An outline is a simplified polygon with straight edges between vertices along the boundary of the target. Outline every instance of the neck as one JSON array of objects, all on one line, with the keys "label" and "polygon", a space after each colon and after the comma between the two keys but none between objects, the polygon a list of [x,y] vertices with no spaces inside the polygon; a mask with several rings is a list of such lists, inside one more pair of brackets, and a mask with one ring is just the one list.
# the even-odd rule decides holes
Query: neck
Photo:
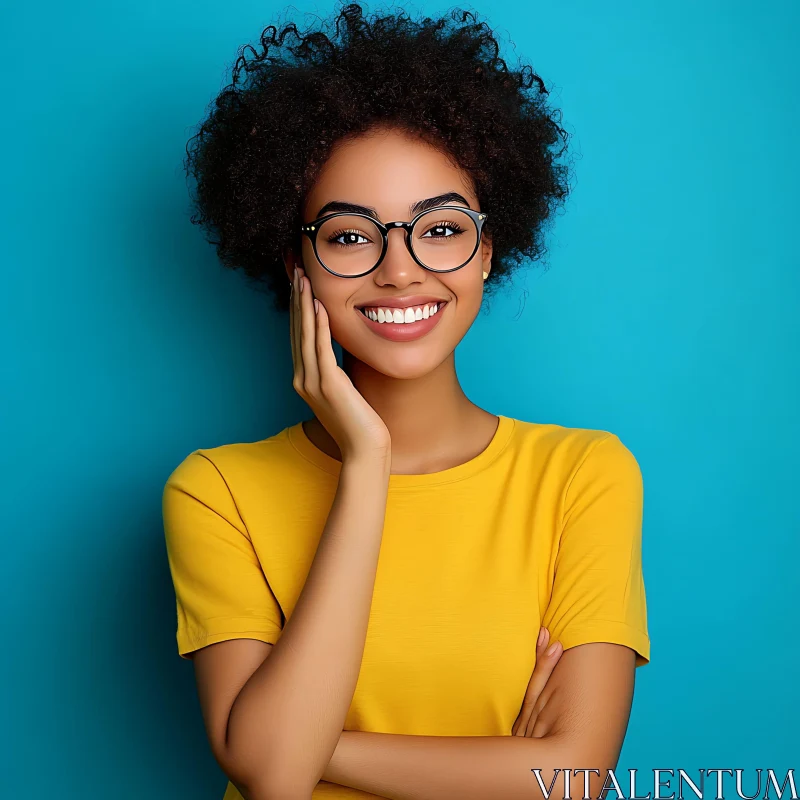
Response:
[{"label": "neck", "polygon": [[464,426],[476,413],[484,413],[468,399],[459,383],[455,367],[455,350],[434,370],[416,378],[404,379],[391,377],[352,357],[348,352],[343,350],[343,367],[357,389],[383,420],[391,434],[393,455],[400,459],[424,453],[434,453],[452,448],[453,439],[463,434]]},{"label": "neck", "polygon": [[[391,436],[393,471],[415,473],[434,471],[466,460],[484,447],[496,427],[496,418],[470,401],[460,386],[456,373],[454,351],[433,370],[416,378],[394,378],[378,371],[343,350],[343,368],[359,392],[385,422]],[[316,418],[306,428],[317,445],[334,457],[340,458],[336,443]]]}]

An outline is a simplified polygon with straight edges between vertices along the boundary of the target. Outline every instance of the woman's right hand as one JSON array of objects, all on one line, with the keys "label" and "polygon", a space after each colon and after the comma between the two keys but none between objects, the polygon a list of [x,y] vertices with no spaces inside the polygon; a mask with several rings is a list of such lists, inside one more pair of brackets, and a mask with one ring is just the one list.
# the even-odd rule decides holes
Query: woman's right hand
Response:
[{"label": "woman's right hand", "polygon": [[[343,460],[358,457],[390,458],[391,435],[383,420],[358,391],[348,376],[337,363],[332,344],[327,312],[322,303],[313,296],[310,282],[300,267],[295,270],[290,308],[290,332],[294,370],[293,387],[309,406],[339,446]],[[314,311],[318,302],[318,312]]]}]

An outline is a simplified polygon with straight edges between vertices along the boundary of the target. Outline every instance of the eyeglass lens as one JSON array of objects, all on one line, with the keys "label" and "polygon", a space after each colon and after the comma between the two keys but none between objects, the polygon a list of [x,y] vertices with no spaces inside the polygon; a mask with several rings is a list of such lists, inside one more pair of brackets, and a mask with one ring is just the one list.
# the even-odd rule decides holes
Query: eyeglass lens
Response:
[{"label": "eyeglass lens", "polygon": [[[417,220],[411,239],[411,247],[417,258],[429,269],[441,271],[451,270],[464,265],[471,257],[475,249],[478,235],[476,225],[470,215],[448,207],[442,210],[432,209]],[[383,243],[381,232],[369,218],[356,215],[339,215],[325,221],[320,227],[316,239],[318,256],[324,265],[334,272],[344,275],[359,275],[370,271],[376,264],[382,251]]]}]

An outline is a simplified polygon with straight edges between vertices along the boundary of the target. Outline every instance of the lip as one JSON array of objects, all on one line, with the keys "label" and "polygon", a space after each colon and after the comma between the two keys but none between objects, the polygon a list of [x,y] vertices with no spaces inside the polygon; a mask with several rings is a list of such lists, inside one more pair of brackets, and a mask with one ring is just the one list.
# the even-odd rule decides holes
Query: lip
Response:
[{"label": "lip", "polygon": [[409,295],[400,297],[390,297],[374,298],[358,304],[356,308],[373,307],[380,307],[403,308],[434,303],[447,303],[448,301],[440,297],[425,295]]},{"label": "lip", "polygon": [[436,314],[426,319],[418,320],[412,323],[380,323],[369,318],[356,307],[355,311],[373,332],[391,341],[404,342],[418,339],[433,330],[438,324],[441,317],[449,303],[439,300],[440,307]]}]

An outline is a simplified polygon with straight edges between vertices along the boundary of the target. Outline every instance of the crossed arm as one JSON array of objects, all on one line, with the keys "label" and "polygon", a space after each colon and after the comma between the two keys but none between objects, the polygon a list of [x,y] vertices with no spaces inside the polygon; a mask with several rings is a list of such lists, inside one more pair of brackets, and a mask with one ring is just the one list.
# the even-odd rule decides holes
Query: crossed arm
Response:
[{"label": "crossed arm", "polygon": [[[625,646],[603,642],[577,645],[550,658],[544,654],[549,642],[546,637],[537,650],[537,663],[511,736],[467,737],[414,736],[343,730],[321,779],[395,800],[483,800],[500,796],[506,800],[565,797],[565,771],[572,771],[569,793],[572,798],[599,797],[608,770],[616,767],[629,719],[634,687],[635,651]],[[272,646],[253,640],[235,640],[212,645],[197,652],[194,660],[201,702],[209,731],[223,730],[228,707],[248,675],[269,652]],[[267,789],[238,786],[246,800],[269,800],[272,796]]]},{"label": "crossed arm", "polygon": [[[322,779],[396,800],[483,800],[497,796],[509,800],[565,796],[564,771],[593,770],[597,772],[573,773],[569,794],[572,798],[598,797],[608,769],[615,769],[626,731],[633,697],[635,654],[629,647],[608,643],[589,643],[565,650],[533,706],[533,725],[528,725],[528,736],[458,737],[416,736],[344,731]],[[541,787],[533,770],[540,769]]]}]

